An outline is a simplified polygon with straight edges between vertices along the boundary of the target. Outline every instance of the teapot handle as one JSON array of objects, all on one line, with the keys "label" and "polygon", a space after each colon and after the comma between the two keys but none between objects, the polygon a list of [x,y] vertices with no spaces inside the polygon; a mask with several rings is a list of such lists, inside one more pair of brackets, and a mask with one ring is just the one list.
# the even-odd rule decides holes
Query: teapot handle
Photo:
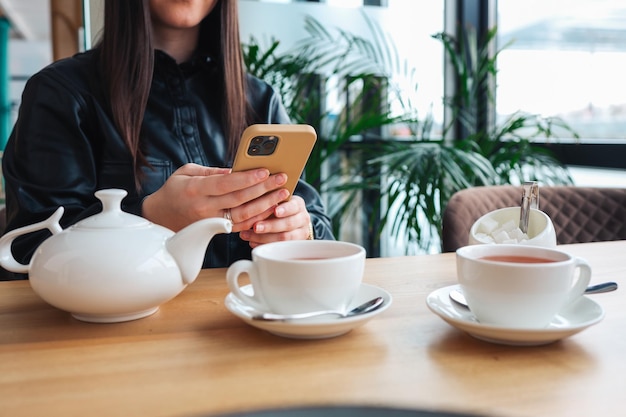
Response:
[{"label": "teapot handle", "polygon": [[19,263],[14,257],[11,251],[12,244],[15,239],[22,235],[47,228],[54,234],[60,233],[63,230],[60,225],[59,222],[64,212],[64,207],[59,207],[49,218],[43,221],[16,229],[9,232],[0,238],[0,265],[10,271],[18,273],[28,273],[30,268],[30,264],[27,265]]}]

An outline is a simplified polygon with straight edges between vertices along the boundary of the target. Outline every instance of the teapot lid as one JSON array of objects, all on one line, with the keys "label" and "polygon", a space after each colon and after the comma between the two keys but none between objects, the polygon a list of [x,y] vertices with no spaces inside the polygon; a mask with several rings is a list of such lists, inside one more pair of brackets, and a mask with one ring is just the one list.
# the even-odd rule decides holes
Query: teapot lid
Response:
[{"label": "teapot lid", "polygon": [[125,212],[121,210],[121,201],[127,195],[127,191],[120,189],[104,189],[95,192],[95,196],[102,202],[103,208],[102,212],[89,217],[77,222],[73,227],[77,228],[106,229],[116,228],[141,227],[149,226],[151,222],[142,217]]}]

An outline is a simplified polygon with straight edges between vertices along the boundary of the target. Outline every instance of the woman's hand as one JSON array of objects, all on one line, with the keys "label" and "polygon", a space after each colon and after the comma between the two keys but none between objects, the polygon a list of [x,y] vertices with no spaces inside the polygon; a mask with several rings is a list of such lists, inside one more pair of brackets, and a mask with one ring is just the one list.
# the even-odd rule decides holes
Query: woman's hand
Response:
[{"label": "woman's hand", "polygon": [[[211,217],[224,217],[228,211],[233,222],[233,233],[249,229],[278,211],[282,213],[280,220],[286,220],[294,214],[289,215],[283,212],[293,213],[295,209],[290,205],[283,209],[278,204],[289,196],[289,192],[283,187],[288,177],[284,174],[269,175],[268,169],[258,169],[232,173],[230,169],[207,167],[195,164],[186,164],[174,172],[161,188],[146,198],[143,204],[143,215],[146,219],[175,231],[177,231],[198,220]],[[290,227],[281,223],[277,226],[271,221],[272,229]],[[261,222],[261,226],[268,222]]]},{"label": "woman's hand", "polygon": [[273,210],[273,216],[257,222],[253,226],[252,230],[244,230],[240,232],[241,239],[248,241],[253,248],[262,244],[276,241],[293,240],[301,240],[313,238],[311,235],[310,216],[306,208],[304,200],[298,196],[293,196],[289,201],[281,203]]}]

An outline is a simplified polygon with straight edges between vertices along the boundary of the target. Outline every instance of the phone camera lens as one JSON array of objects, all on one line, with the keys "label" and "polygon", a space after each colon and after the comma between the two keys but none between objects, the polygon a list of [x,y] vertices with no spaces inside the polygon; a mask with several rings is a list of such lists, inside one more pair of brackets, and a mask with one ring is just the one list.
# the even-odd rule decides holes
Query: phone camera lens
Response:
[{"label": "phone camera lens", "polygon": [[269,135],[267,136],[257,136],[253,138],[250,142],[248,149],[248,155],[253,156],[264,156],[273,154],[276,148],[278,140],[278,137],[273,135]]}]

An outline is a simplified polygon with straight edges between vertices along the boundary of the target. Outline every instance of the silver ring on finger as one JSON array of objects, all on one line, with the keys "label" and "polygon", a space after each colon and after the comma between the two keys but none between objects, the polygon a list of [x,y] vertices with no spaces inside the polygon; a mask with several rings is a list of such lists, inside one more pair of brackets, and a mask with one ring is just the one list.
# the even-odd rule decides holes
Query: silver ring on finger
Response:
[{"label": "silver ring on finger", "polygon": [[232,220],[231,209],[229,208],[224,210],[224,214],[223,215],[224,219],[228,220],[228,221],[232,222]]}]

